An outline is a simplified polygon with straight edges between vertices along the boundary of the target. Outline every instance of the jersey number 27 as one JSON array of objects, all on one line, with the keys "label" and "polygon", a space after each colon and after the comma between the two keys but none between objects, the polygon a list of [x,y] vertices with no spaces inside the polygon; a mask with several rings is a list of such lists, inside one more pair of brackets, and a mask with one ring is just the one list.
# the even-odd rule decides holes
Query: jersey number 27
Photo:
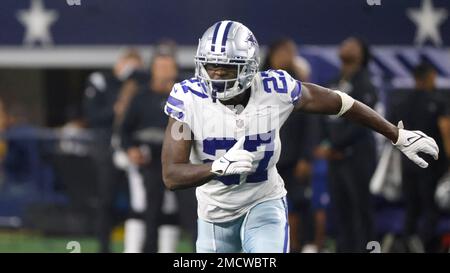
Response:
[{"label": "jersey number 27", "polygon": [[[270,132],[245,137],[244,149],[250,152],[254,152],[258,151],[258,147],[264,147],[264,154],[258,163],[258,165],[254,173],[247,175],[246,180],[247,183],[257,183],[266,181],[268,177],[267,168],[270,160],[274,153],[274,140],[275,138],[274,131],[268,131]],[[237,141],[233,139],[221,138],[208,138],[203,141],[203,153],[216,157],[216,150],[229,150]],[[240,175],[231,175],[227,176],[218,177],[217,180],[218,180],[227,185],[238,184],[240,183]],[[206,163],[211,160],[205,160]]]}]

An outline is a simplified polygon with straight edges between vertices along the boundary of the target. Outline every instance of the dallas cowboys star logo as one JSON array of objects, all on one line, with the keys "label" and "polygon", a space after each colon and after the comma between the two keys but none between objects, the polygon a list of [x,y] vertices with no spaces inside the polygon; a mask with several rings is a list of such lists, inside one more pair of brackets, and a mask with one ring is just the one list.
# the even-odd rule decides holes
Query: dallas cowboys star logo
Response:
[{"label": "dallas cowboys star logo", "polygon": [[412,8],[407,10],[407,16],[417,25],[417,30],[415,38],[415,44],[422,46],[429,39],[434,45],[438,46],[442,46],[442,41],[441,36],[439,30],[439,26],[446,20],[448,16],[448,11],[444,8],[434,8],[432,0],[423,0],[420,9],[416,9]]},{"label": "dallas cowboys star logo", "polygon": [[43,0],[32,0],[31,5],[29,10],[20,10],[17,14],[17,19],[24,25],[25,29],[24,44],[31,46],[39,41],[44,47],[50,45],[53,43],[50,31],[50,25],[56,21],[58,17],[58,12],[51,10],[46,10],[42,1]]},{"label": "dallas cowboys star logo", "polygon": [[257,45],[257,42],[255,38],[252,34],[249,34],[249,38],[248,36],[247,41],[255,45]]}]

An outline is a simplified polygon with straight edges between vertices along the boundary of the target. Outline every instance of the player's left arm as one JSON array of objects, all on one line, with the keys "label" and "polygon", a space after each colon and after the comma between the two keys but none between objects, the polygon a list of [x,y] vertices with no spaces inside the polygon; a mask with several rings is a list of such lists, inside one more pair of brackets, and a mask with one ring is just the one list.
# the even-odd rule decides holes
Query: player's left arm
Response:
[{"label": "player's left arm", "polygon": [[383,135],[390,140],[401,151],[411,160],[421,167],[424,168],[428,167],[428,163],[417,155],[420,151],[431,155],[437,160],[438,156],[439,150],[435,140],[419,131],[411,131],[403,129],[403,124],[400,123],[398,127],[389,122],[375,111],[366,105],[352,98],[347,94],[309,83],[301,83],[301,95],[295,106],[296,110],[312,113],[335,115],[341,116],[365,126]]}]

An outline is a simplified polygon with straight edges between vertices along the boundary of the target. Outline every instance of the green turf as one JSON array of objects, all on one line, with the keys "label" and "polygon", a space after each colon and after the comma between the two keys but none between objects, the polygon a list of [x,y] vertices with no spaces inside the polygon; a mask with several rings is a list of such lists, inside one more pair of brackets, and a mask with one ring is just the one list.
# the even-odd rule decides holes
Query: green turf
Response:
[{"label": "green turf", "polygon": [[[82,253],[93,253],[98,252],[99,245],[96,239],[92,237],[82,237],[60,236],[46,236],[35,232],[25,231],[0,231],[0,253],[70,253],[74,249],[69,247],[68,243],[72,241],[77,241],[80,245],[80,249]],[[183,235],[176,251],[181,253],[192,252],[193,248],[191,243]],[[112,241],[112,252],[119,253],[123,251],[123,241]]]}]

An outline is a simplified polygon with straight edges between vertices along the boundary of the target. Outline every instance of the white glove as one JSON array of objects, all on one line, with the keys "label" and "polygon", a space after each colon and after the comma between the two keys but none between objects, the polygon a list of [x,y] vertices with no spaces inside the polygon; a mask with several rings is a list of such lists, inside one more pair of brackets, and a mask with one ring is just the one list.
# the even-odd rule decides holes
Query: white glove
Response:
[{"label": "white glove", "polygon": [[405,130],[401,120],[398,125],[399,130],[397,142],[393,144],[411,160],[422,168],[427,168],[429,164],[422,158],[418,156],[418,153],[421,152],[429,154],[437,161],[438,157],[439,149],[434,139],[428,136],[420,131],[413,131]]},{"label": "white glove", "polygon": [[243,149],[243,145],[245,140],[244,136],[237,141],[233,147],[229,149],[225,155],[214,161],[211,168],[211,172],[216,174],[222,176],[237,174],[249,173],[252,168],[252,163],[255,157],[255,155]]}]

